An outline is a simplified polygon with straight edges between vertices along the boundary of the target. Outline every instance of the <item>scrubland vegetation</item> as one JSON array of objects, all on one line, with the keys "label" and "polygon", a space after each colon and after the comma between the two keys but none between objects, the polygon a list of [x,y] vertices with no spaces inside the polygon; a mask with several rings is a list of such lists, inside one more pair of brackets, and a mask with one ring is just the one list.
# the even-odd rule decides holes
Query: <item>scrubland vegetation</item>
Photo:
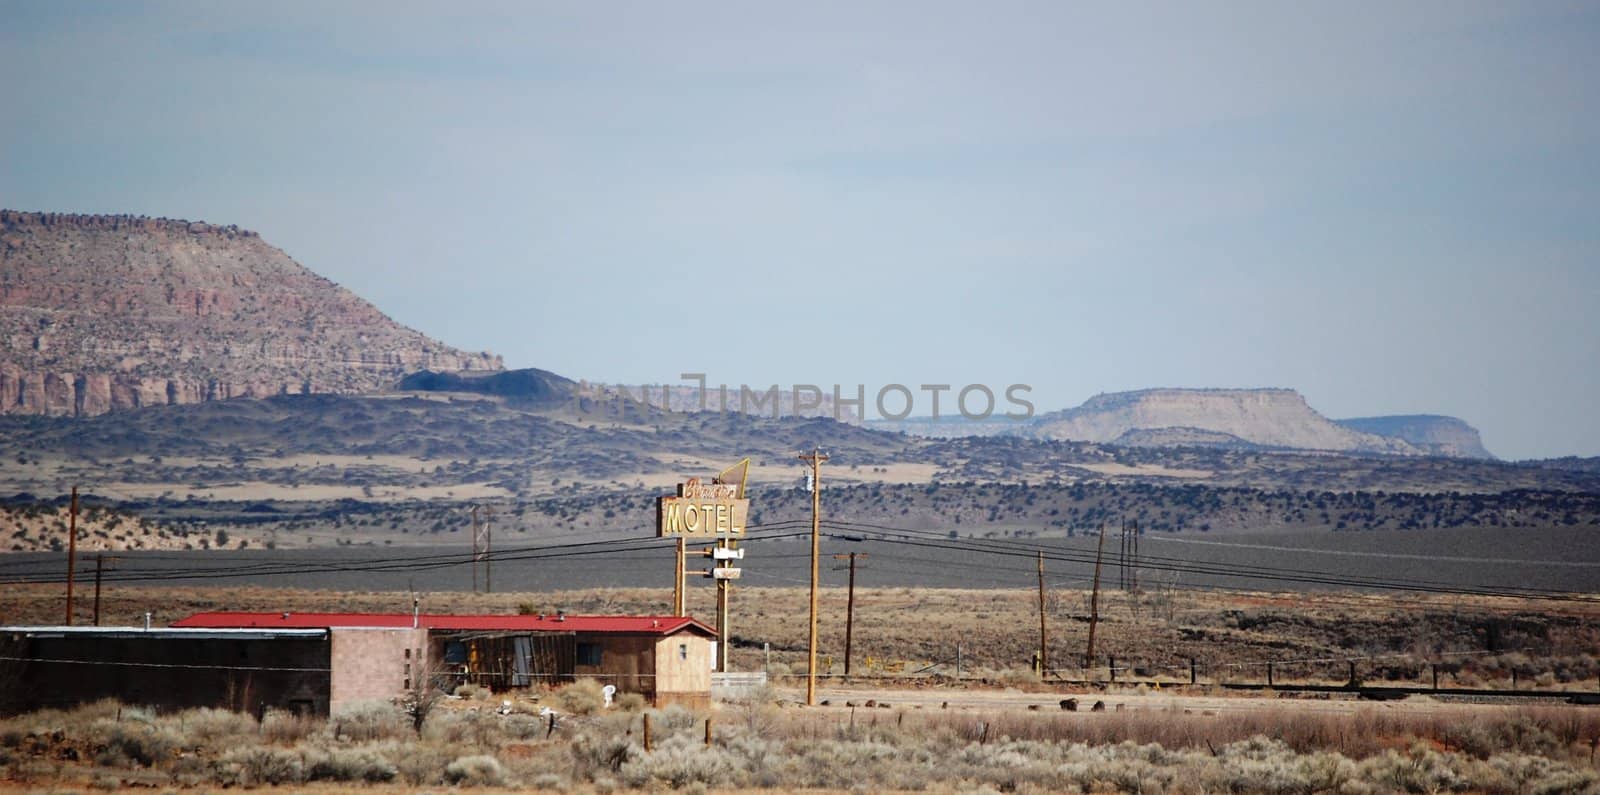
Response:
[{"label": "scrubland vegetation", "polygon": [[[603,711],[593,682],[580,682],[542,698],[564,712],[553,733],[530,701],[519,697],[511,714],[499,714],[499,701],[458,700],[428,711],[419,728],[401,705],[368,702],[319,720],[269,712],[264,719],[207,708],[164,714],[104,701],[67,711],[48,711],[0,720],[0,777],[32,786],[257,787],[329,782],[397,787],[479,786],[610,792],[631,789],[719,789],[1201,793],[1205,792],[1348,793],[1427,792],[1551,793],[1600,792],[1594,756],[1600,713],[1582,708],[1498,709],[1475,712],[1311,714],[1269,707],[1237,714],[1197,715],[1174,708],[1105,713],[1041,713],[962,710],[801,708],[785,704],[767,693],[702,714],[677,707],[642,711],[639,700]],[[644,716],[651,718],[650,751],[644,750]],[[712,721],[712,741],[706,742],[706,718]]]}]

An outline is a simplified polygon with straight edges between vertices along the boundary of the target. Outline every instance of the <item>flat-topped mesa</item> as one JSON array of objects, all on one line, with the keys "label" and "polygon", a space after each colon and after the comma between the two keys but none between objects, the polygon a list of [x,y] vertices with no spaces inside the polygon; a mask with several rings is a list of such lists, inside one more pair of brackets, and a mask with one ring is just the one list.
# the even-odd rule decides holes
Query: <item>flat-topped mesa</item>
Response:
[{"label": "flat-topped mesa", "polygon": [[227,237],[259,237],[258,233],[231,225],[222,226],[201,222],[193,222],[181,219],[155,218],[140,215],[120,214],[105,215],[68,213],[34,212],[0,209],[0,227],[6,228],[35,226],[46,227],[67,226],[82,229],[116,230],[135,229],[150,232],[161,231],[194,234],[215,234]]},{"label": "flat-topped mesa", "polygon": [[1430,455],[1456,457],[1491,459],[1496,458],[1484,447],[1479,431],[1461,419],[1438,415],[1396,415],[1335,420],[1340,425],[1357,431],[1402,439],[1427,451]]},{"label": "flat-topped mesa", "polygon": [[458,350],[399,324],[353,293],[306,269],[250,231],[205,223],[135,216],[59,214],[0,210],[0,413],[90,415],[123,408],[285,394],[380,392],[390,388],[403,376],[414,371],[487,371],[504,369],[499,356]]},{"label": "flat-topped mesa", "polygon": [[1077,408],[1040,415],[1032,428],[1033,436],[1107,443],[1158,443],[1193,436],[1211,445],[1227,437],[1261,447],[1372,453],[1420,454],[1424,451],[1402,439],[1383,436],[1341,426],[1313,410],[1302,395],[1291,389],[1178,389],[1173,388],[1095,395]]}]

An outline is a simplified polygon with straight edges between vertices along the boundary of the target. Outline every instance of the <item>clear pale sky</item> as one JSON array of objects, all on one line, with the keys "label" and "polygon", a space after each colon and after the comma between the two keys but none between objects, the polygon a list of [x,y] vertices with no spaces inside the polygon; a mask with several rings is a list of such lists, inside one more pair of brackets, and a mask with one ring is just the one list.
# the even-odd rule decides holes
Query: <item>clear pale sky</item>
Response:
[{"label": "clear pale sky", "polygon": [[1097,392],[1160,386],[1291,386],[1329,417],[1428,412],[1462,416],[1502,458],[1600,453],[1600,5],[1591,2],[1217,3],[522,4],[69,3],[0,1],[0,206],[176,217],[242,225],[411,326],[457,346],[595,381],[664,383],[692,370],[729,384],[829,384],[1029,383],[1041,411],[1075,405]]}]

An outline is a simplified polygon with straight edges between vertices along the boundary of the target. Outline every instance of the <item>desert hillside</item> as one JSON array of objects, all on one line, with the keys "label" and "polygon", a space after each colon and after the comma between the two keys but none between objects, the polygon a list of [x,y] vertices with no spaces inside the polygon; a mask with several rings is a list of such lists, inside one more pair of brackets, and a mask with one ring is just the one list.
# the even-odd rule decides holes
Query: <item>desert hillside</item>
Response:
[{"label": "desert hillside", "polygon": [[502,369],[499,356],[459,351],[401,325],[349,291],[308,270],[252,232],[229,226],[142,217],[53,214],[0,210],[0,413],[92,415],[123,408],[285,394],[369,392],[390,387],[402,376],[420,370],[477,371]]}]

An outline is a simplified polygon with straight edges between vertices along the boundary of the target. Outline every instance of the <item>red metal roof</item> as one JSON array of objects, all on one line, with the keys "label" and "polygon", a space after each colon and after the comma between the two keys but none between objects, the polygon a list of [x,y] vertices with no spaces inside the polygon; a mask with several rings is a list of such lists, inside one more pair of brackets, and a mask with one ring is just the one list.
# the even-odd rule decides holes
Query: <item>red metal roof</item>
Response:
[{"label": "red metal roof", "polygon": [[[666,635],[687,629],[715,637],[715,630],[694,618],[671,616],[477,615],[422,614],[416,617],[416,625],[427,629],[449,631],[498,631],[569,632]],[[231,612],[199,612],[170,625],[177,628],[409,628],[413,626],[413,615],[408,613]]]}]

